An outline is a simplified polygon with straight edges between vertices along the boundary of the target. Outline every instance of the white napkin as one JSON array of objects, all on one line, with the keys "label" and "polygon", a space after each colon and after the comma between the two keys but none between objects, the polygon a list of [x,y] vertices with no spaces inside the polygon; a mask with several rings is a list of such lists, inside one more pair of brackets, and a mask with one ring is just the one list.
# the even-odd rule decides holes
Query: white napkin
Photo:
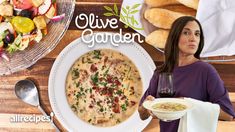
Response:
[{"label": "white napkin", "polygon": [[201,22],[204,34],[205,40],[205,44],[203,50],[201,54],[202,57],[219,56],[224,55],[222,56],[226,56],[235,55],[235,4],[235,0],[200,0],[197,12],[196,18]]},{"label": "white napkin", "polygon": [[204,102],[190,98],[185,98],[185,100],[190,101],[193,105],[193,106],[192,110],[188,111],[186,115],[183,116],[180,120],[178,131],[179,132],[216,132],[216,131],[218,120],[220,109],[219,105],[217,104],[213,104],[209,102]]}]

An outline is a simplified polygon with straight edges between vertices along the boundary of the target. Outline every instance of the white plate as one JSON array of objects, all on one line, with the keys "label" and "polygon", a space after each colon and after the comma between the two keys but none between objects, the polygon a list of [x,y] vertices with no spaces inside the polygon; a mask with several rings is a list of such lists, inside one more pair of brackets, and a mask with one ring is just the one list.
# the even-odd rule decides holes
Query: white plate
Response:
[{"label": "white plate", "polygon": [[[147,109],[152,111],[154,115],[155,115],[160,119],[164,121],[169,121],[178,119],[185,115],[187,111],[189,111],[193,107],[192,103],[191,103],[184,99],[174,98],[158,98],[153,101],[145,101],[143,104],[143,106]],[[152,108],[153,106],[154,105],[160,103],[164,103],[166,102],[179,103],[185,105],[187,108],[185,110],[179,111],[169,111],[157,110]]]},{"label": "white plate", "polygon": [[138,69],[141,75],[143,83],[143,87],[144,91],[148,88],[149,82],[154,72],[155,66],[153,61],[149,55],[140,45],[136,43],[126,44],[122,44],[121,43],[119,47],[115,47],[110,44],[110,39],[107,43],[101,44],[96,44],[93,48],[89,48],[87,44],[86,44],[79,38],[74,41],[65,48],[59,55],[55,61],[51,70],[49,78],[49,87],[48,85],[49,98],[53,111],[60,122],[67,130],[71,131],[75,131],[84,132],[82,131],[91,132],[97,131],[102,132],[120,132],[120,131],[124,132],[128,131],[128,132],[132,131],[139,132],[149,123],[150,119],[146,120],[147,121],[142,121],[139,117],[137,109],[134,114],[125,121],[115,126],[111,127],[99,127],[93,126],[83,121],[77,117],[71,109],[67,101],[65,90],[65,82],[67,74],[70,68],[77,59],[82,55],[92,50],[105,48],[106,49],[112,49],[120,52],[127,56],[134,62]]}]

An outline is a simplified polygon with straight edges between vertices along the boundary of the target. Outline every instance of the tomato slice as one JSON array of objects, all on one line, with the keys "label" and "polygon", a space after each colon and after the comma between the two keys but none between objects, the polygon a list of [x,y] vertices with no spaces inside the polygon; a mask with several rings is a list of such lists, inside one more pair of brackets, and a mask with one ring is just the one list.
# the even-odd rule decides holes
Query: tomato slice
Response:
[{"label": "tomato slice", "polygon": [[31,0],[13,0],[13,3],[16,8],[21,9],[28,9],[32,7],[33,6]]}]

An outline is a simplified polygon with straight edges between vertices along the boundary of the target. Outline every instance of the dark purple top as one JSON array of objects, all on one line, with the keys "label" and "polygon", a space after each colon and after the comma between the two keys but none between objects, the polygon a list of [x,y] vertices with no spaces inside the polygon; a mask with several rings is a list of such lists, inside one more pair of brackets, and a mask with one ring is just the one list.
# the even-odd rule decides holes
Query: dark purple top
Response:
[{"label": "dark purple top", "polygon": [[[195,63],[185,66],[178,67],[174,68],[173,72],[173,76],[174,88],[176,92],[174,96],[175,97],[188,97],[203,101],[205,101],[219,104],[221,109],[234,117],[235,117],[235,113],[234,112],[233,107],[229,99],[228,93],[224,85],[223,81],[222,81],[214,67],[209,64],[205,62],[199,61],[195,62]],[[158,78],[158,74],[159,73],[155,72],[150,82],[149,87],[146,91],[140,102],[140,106],[141,105],[145,98],[149,95],[151,95],[157,98],[159,97],[157,94]],[[177,132],[179,123],[179,120],[177,120],[170,122],[166,122],[160,121],[160,131],[163,132]]]}]

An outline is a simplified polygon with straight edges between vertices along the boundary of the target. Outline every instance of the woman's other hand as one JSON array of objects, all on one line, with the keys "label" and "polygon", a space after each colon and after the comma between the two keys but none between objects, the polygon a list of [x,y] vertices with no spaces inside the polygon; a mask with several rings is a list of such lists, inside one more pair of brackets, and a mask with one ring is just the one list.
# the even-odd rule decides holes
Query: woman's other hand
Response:
[{"label": "woman's other hand", "polygon": [[152,101],[156,98],[150,95],[148,95],[145,100],[146,101]]},{"label": "woman's other hand", "polygon": [[[153,111],[148,110],[143,107],[143,105],[141,105],[140,107],[139,105],[138,111],[141,119],[144,120],[148,118],[150,116],[152,116],[154,118],[158,118],[151,112]],[[156,98],[150,95],[148,96],[147,96],[145,100],[144,99],[144,103],[146,101],[152,101]]]}]

